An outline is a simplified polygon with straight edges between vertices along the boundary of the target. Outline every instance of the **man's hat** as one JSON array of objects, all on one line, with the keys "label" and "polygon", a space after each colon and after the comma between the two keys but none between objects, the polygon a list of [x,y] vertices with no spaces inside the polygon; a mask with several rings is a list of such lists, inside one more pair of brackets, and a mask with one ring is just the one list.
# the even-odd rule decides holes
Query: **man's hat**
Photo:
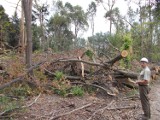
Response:
[{"label": "man's hat", "polygon": [[139,61],[148,63],[148,59],[144,57]]}]

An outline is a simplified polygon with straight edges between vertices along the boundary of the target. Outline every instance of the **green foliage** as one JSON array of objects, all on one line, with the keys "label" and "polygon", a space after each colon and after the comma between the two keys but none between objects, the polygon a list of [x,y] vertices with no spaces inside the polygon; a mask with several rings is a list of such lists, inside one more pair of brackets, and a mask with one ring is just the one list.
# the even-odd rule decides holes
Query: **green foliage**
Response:
[{"label": "green foliage", "polygon": [[84,48],[86,45],[86,40],[83,38],[77,37],[79,38],[75,39],[74,43],[74,47],[77,48]]},{"label": "green foliage", "polygon": [[33,38],[32,36],[33,41],[32,39],[33,43],[33,51],[40,50],[40,43],[39,38],[40,40],[41,34],[40,35],[41,31],[40,27],[38,27],[38,26],[33,24],[32,27],[32,32]]},{"label": "green foliage", "polygon": [[55,73],[55,79],[57,80],[61,80],[62,79],[64,75],[63,72],[57,71]]},{"label": "green foliage", "polygon": [[11,23],[7,14],[6,14],[4,9],[3,6],[0,5],[0,27],[1,25],[0,30],[1,37],[0,40],[1,38],[0,44],[1,46],[0,47],[4,48],[2,47],[5,47],[3,45],[5,41],[6,43],[9,39],[9,35],[11,31],[12,32],[13,29],[11,29],[12,25],[11,27]]},{"label": "green foliage", "polygon": [[61,95],[62,96],[66,96],[68,92],[68,91],[70,88],[71,87],[70,84],[66,83],[66,81],[62,80],[64,81],[55,81],[53,82],[53,86],[51,88],[55,94]]},{"label": "green foliage", "polygon": [[5,104],[9,102],[9,97],[5,96],[0,96],[0,104],[3,104],[1,103]]},{"label": "green foliage", "polygon": [[12,87],[11,90],[12,94],[15,96],[22,97],[26,97],[33,94],[33,92],[31,88],[29,86],[29,84],[28,86],[25,82],[25,84],[20,84],[20,85],[16,87]]},{"label": "green foliage", "polygon": [[[53,48],[56,51],[60,51],[69,50],[76,47],[80,45],[81,46],[86,43],[85,42],[84,39],[78,39],[78,35],[81,30],[82,32],[86,31],[88,27],[87,16],[82,7],[77,5],[75,6],[73,6],[69,3],[68,2],[64,4],[63,3],[62,1],[57,1],[55,5],[56,11],[56,12],[49,20],[48,24],[49,32],[51,35],[49,38],[49,47]],[[72,25],[75,29],[73,30],[71,29]]]},{"label": "green foliage", "polygon": [[128,34],[126,35],[125,35],[123,40],[123,44],[121,48],[121,50],[129,50],[132,44],[132,39],[130,35]]},{"label": "green foliage", "polygon": [[100,53],[105,53],[106,50],[107,52],[107,46],[106,42],[108,35],[109,34],[104,33],[100,32],[102,33],[97,33],[94,35],[90,37],[88,37],[88,41],[91,48],[95,51],[97,51],[97,54],[100,55]]},{"label": "green foliage", "polygon": [[108,35],[108,39],[111,44],[117,48],[120,49],[123,44],[123,35],[119,33],[115,33],[117,34]]},{"label": "green foliage", "polygon": [[86,54],[92,61],[94,53],[90,50],[88,50],[85,52],[85,56]]},{"label": "green foliage", "polygon": [[84,95],[84,91],[82,87],[78,86],[73,86],[75,87],[72,87],[70,91],[73,95],[78,96],[83,96]]},{"label": "green foliage", "polygon": [[16,12],[15,11],[14,15],[13,15],[11,20],[13,21],[10,23],[9,31],[11,32],[8,32],[8,37],[7,41],[10,46],[14,47],[18,46],[19,42],[20,32],[20,21]]},{"label": "green foliage", "polygon": [[87,19],[87,15],[82,8],[83,7],[76,5],[78,6],[73,6],[73,11],[70,11],[69,15],[73,24],[74,24],[75,28],[76,28],[74,32],[75,32],[75,36],[77,37],[79,31],[82,30],[83,31],[84,30],[85,31],[87,29],[88,25]]},{"label": "green foliage", "polygon": [[55,80],[53,80],[52,87],[51,88],[54,92],[55,93],[62,96],[67,96],[68,94],[72,94],[76,96],[81,96],[85,93],[84,92],[82,88],[77,86],[73,87],[71,87],[70,82],[68,80],[64,79],[64,77],[62,76],[64,76],[62,72],[57,71],[55,74],[56,78],[55,76]]},{"label": "green foliage", "polygon": [[59,95],[66,96],[68,92],[68,90],[69,90],[71,86],[69,81],[63,78],[65,77],[63,77],[64,75],[62,72],[56,71],[55,76],[55,78],[52,82],[51,90],[53,90],[53,92]]},{"label": "green foliage", "polygon": [[15,108],[19,108],[19,105],[20,107],[23,103],[23,99],[18,99],[16,100],[12,98],[12,97],[8,95],[8,96],[3,95],[1,96],[0,97],[0,111],[9,111],[14,109]]},{"label": "green foliage", "polygon": [[57,13],[52,17],[50,19],[48,25],[49,30],[52,35],[51,37],[50,35],[49,43],[50,43],[49,47],[53,48],[54,50],[59,51],[69,50],[73,43],[72,39],[74,38],[73,33],[69,28],[70,23],[70,19],[69,21],[68,16],[60,15]]},{"label": "green foliage", "polygon": [[45,75],[43,71],[39,70],[34,70],[34,74],[37,79],[41,81],[43,81],[47,80],[47,76]]},{"label": "green foliage", "polygon": [[64,89],[61,89],[53,88],[54,92],[55,93],[62,96],[66,96],[67,94],[67,90],[63,88]]},{"label": "green foliage", "polygon": [[[156,51],[155,50],[155,54],[152,54],[152,60],[155,62],[159,62],[160,60],[160,53]],[[157,46],[156,45],[156,47],[157,47]]]},{"label": "green foliage", "polygon": [[96,15],[97,9],[96,3],[92,1],[89,5],[89,9],[88,7],[87,12],[88,17],[90,17],[90,19],[94,19],[92,18]]},{"label": "green foliage", "polygon": [[[3,45],[4,43],[9,45],[10,46],[14,47],[18,45],[19,35],[20,32],[19,27],[19,20],[17,16],[17,15],[16,11],[10,20],[9,19],[9,18],[7,14],[6,14],[4,9],[0,4],[0,23],[1,29],[0,27],[1,31],[0,30],[1,34],[1,43],[2,41],[1,45]],[[0,48],[1,47],[3,46],[0,46]]]},{"label": "green foliage", "polygon": [[121,66],[125,67],[126,68],[130,68],[130,64],[131,60],[130,50],[132,49],[132,39],[130,35],[131,34],[128,34],[124,36],[123,42],[124,42],[121,48],[121,50],[127,50],[129,54],[128,55],[127,57],[122,60],[121,61]]}]

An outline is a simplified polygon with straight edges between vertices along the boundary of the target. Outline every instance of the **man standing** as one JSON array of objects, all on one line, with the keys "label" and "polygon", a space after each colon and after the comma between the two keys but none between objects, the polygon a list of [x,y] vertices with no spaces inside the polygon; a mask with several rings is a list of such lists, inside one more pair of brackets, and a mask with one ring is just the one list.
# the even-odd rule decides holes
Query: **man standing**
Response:
[{"label": "man standing", "polygon": [[137,84],[139,85],[140,101],[141,99],[142,108],[144,113],[142,117],[143,120],[147,120],[151,118],[150,108],[149,97],[148,99],[149,89],[149,84],[151,76],[151,72],[148,66],[148,59],[146,58],[142,58],[140,61],[141,66],[143,69],[140,74],[138,82],[137,80],[136,83]]}]

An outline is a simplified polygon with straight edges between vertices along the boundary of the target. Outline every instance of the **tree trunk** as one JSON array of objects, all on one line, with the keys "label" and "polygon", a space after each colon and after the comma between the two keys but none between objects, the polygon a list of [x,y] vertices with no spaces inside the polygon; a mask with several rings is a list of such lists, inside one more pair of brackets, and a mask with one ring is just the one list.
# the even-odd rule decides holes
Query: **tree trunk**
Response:
[{"label": "tree trunk", "polygon": [[142,14],[141,10],[142,12],[141,8],[142,10],[141,5],[139,5],[140,9],[140,19],[141,31],[141,36],[140,34],[141,42],[141,57],[145,56],[144,55],[144,49],[143,46],[144,48],[143,41],[143,29],[142,31],[143,27],[142,18]]},{"label": "tree trunk", "polygon": [[27,46],[26,51],[26,60],[27,68],[30,68],[31,67],[31,63],[32,59],[31,61],[32,57],[32,34],[31,27],[32,13],[32,0],[22,0],[22,3],[24,11],[26,25],[26,29],[27,37],[26,35],[27,39],[27,44],[26,48]]},{"label": "tree trunk", "polygon": [[23,54],[24,54],[25,50],[26,43],[25,40],[25,33],[24,20],[24,12],[22,4],[22,1],[21,3],[21,7],[22,5],[21,12],[21,16],[20,29],[20,33],[19,46],[20,47],[19,52]]},{"label": "tree trunk", "polygon": [[150,32],[149,30],[150,34],[149,39],[148,51],[149,55],[148,53],[148,58],[149,58],[151,62],[152,60],[152,41],[153,31],[152,18],[151,4],[151,1],[149,0],[149,21],[150,25],[149,23],[149,28]]}]

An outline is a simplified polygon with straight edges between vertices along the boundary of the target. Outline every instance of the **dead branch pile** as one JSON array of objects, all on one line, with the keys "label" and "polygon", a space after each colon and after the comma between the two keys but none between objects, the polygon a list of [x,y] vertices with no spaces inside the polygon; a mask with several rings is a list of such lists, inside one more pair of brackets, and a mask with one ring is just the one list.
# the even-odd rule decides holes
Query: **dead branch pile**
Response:
[{"label": "dead branch pile", "polygon": [[[76,57],[72,58],[58,59],[51,61],[49,65],[44,69],[45,73],[46,74],[51,77],[54,77],[57,70],[60,71],[61,71],[65,74],[65,78],[70,80],[72,84],[79,84],[91,86],[98,88],[104,91],[109,95],[114,96],[118,93],[118,91],[116,87],[118,85],[124,83],[132,87],[136,87],[136,86],[132,80],[127,78],[129,78],[136,79],[138,74],[130,71],[121,70],[114,66],[120,60],[124,58],[128,55],[127,51],[123,51],[120,53],[114,58],[110,60],[102,62],[102,61],[95,62],[88,57],[83,54],[85,53],[78,54],[78,51],[76,55]],[[120,77],[121,79],[121,81],[117,81],[119,80]]]},{"label": "dead branch pile", "polygon": [[[0,86],[0,89],[4,89],[4,88],[9,86],[16,82],[22,81],[23,80],[25,75],[26,75],[32,70],[36,68],[38,68],[44,71],[44,74],[51,78],[54,78],[55,76],[56,71],[60,71],[64,73],[65,77],[65,79],[70,80],[72,84],[78,84],[92,86],[100,89],[104,91],[108,94],[114,96],[118,93],[118,91],[117,87],[123,87],[124,85],[128,87],[133,88],[137,87],[134,82],[137,79],[138,73],[124,69],[120,68],[119,65],[119,61],[124,58],[128,55],[128,52],[124,50],[112,59],[103,61],[102,59],[101,61],[99,57],[97,60],[95,56],[91,58],[85,54],[86,50],[78,49],[67,53],[57,54],[52,54],[54,53],[48,54],[47,52],[46,60],[42,61],[37,64],[34,65],[25,72],[18,77],[11,80],[11,81],[4,84]],[[152,79],[156,79],[160,72],[160,67],[158,66],[152,66],[151,71],[152,69]],[[1,68],[0,74],[7,73],[2,65],[0,65],[0,70]]]}]

